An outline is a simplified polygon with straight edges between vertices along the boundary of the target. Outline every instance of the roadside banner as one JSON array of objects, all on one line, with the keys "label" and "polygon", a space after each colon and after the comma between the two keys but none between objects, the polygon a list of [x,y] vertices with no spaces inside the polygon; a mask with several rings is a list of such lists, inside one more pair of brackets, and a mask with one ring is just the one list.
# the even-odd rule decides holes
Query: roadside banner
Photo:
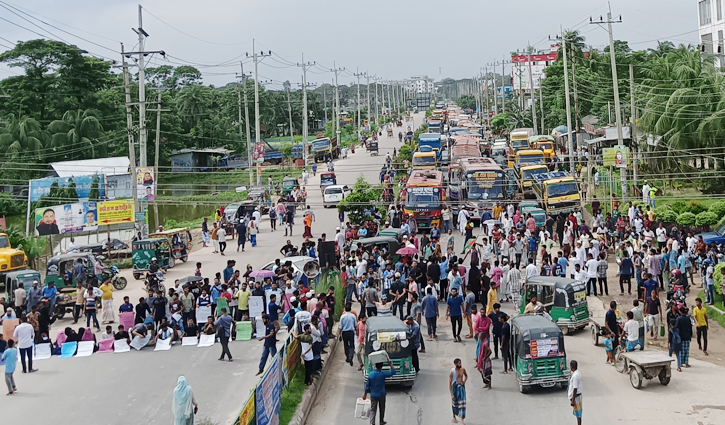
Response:
[{"label": "roadside banner", "polygon": [[103,225],[111,225],[127,223],[134,223],[134,201],[130,199],[128,200],[119,200],[100,202],[98,204],[98,224]]},{"label": "roadside banner", "polygon": [[250,425],[255,424],[255,390],[252,390],[240,413],[236,422],[236,424],[241,425]]},{"label": "roadside banner", "polygon": [[626,168],[629,162],[629,152],[628,147],[617,145],[611,148],[606,148],[602,149],[602,154],[603,166],[607,167],[609,166],[613,166],[622,168]]},{"label": "roadside banner", "polygon": [[265,152],[265,147],[264,143],[255,143],[254,146],[253,154],[253,158],[252,158],[255,163],[262,163],[264,162]]},{"label": "roadside banner", "polygon": [[156,193],[156,182],[154,179],[154,167],[136,167],[137,177],[137,200],[154,201]]},{"label": "roadside banner", "polygon": [[257,385],[255,402],[256,406],[256,411],[257,425],[278,425],[281,406],[280,364],[280,356],[274,356],[271,362],[259,381]]},{"label": "roadside banner", "polygon": [[282,372],[283,381],[285,388],[289,388],[290,377],[298,365],[300,360],[300,345],[298,340],[290,335],[284,346],[285,347],[283,359]]},{"label": "roadside banner", "polygon": [[75,186],[75,190],[79,199],[89,198],[94,180],[97,182],[98,196],[102,197],[106,195],[105,190],[105,175],[99,174],[97,175],[92,175],[68,177],[63,178],[59,177],[53,177],[31,180],[29,181],[30,201],[34,202],[39,200],[41,196],[50,194],[51,187],[54,183],[61,189],[68,186],[71,180]]},{"label": "roadside banner", "polygon": [[60,205],[44,208],[36,208],[34,216],[35,236],[43,236],[59,234],[76,233],[97,230],[98,222],[97,202],[79,202],[77,203]]}]

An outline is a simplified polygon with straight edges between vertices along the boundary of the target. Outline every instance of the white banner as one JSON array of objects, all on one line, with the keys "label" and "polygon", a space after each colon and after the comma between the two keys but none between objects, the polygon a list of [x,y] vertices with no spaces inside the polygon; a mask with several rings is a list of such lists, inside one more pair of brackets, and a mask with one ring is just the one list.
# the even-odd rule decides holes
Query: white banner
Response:
[{"label": "white banner", "polygon": [[198,347],[210,347],[214,345],[215,341],[215,335],[210,335],[202,334],[199,340]]}]

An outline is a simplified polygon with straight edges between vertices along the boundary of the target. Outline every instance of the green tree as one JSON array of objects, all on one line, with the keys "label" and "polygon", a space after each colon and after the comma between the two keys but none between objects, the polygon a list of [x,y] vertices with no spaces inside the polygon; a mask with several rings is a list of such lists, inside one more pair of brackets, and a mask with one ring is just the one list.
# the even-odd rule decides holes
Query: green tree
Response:
[{"label": "green tree", "polygon": [[26,116],[20,117],[11,114],[8,121],[4,127],[0,128],[0,152],[4,153],[5,157],[16,159],[29,153],[39,160],[43,155],[44,144],[48,139],[47,133],[42,130],[40,125],[37,120]]},{"label": "green tree", "polygon": [[99,157],[105,157],[106,151],[105,145],[99,142],[104,136],[103,128],[94,110],[74,110],[64,113],[62,119],[51,122],[48,127],[48,132],[52,135],[50,145],[54,152],[54,158],[73,159],[82,159]]},{"label": "green tree", "polygon": [[465,110],[466,109],[476,110],[476,104],[477,103],[475,97],[472,95],[465,95],[460,97],[456,100],[456,104]]},{"label": "green tree", "polygon": [[381,204],[381,199],[383,190],[381,186],[374,186],[369,184],[361,174],[357,180],[353,188],[353,192],[344,199],[338,204],[338,211],[346,212],[351,222],[356,223],[360,223],[366,220],[371,220],[372,218],[366,211],[371,209]]}]

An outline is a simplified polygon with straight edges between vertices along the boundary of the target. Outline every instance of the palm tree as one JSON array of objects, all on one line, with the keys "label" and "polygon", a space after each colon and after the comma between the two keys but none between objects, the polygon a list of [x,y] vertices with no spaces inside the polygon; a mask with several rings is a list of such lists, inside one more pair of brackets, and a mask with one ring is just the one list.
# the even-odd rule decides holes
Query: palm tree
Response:
[{"label": "palm tree", "polygon": [[211,106],[214,100],[211,90],[211,88],[196,84],[186,86],[180,90],[176,98],[179,114],[189,129],[197,125],[201,117],[208,115]]},{"label": "palm tree", "polygon": [[97,117],[97,112],[91,109],[83,110],[78,110],[68,111],[64,113],[62,119],[53,121],[49,124],[47,129],[51,136],[50,146],[58,157],[79,159],[92,158],[99,156],[104,157],[106,152],[105,146],[98,144],[99,140],[104,136],[103,128]]},{"label": "palm tree", "polygon": [[33,118],[11,114],[8,118],[9,121],[0,130],[0,152],[7,157],[17,157],[22,154],[28,153],[32,153],[36,158],[40,158],[45,143],[48,139],[48,134],[42,130],[40,124]]}]

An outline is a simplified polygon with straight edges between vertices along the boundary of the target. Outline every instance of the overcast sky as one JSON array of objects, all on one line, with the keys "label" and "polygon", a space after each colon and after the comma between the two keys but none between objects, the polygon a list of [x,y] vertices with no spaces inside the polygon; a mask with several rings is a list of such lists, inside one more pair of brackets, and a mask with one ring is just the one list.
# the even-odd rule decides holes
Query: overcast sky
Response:
[{"label": "overcast sky", "polygon": [[[252,40],[256,38],[256,51],[272,51],[273,56],[263,60],[259,66],[260,79],[272,79],[271,88],[281,88],[281,81],[301,82],[301,70],[289,63],[314,60],[319,64],[308,73],[308,81],[314,83],[331,82],[335,75],[328,70],[334,66],[347,68],[340,75],[340,83],[352,83],[356,78],[350,74],[358,69],[388,80],[400,80],[415,75],[426,75],[437,80],[448,77],[465,78],[477,74],[481,68],[531,43],[537,50],[550,47],[549,36],[557,34],[560,28],[579,29],[590,45],[601,48],[608,43],[606,26],[589,25],[589,16],[607,15],[607,3],[599,0],[511,0],[505,1],[471,0],[371,0],[354,2],[343,0],[150,0],[141,2],[144,8],[143,28],[149,35],[145,50],[164,50],[169,56],[169,63],[154,56],[151,66],[165,64],[196,64],[203,73],[205,82],[219,86],[234,80],[241,59],[252,52]],[[137,36],[130,28],[138,26],[138,1],[114,0],[0,0],[0,42],[2,52],[18,40],[41,38],[29,30],[72,43],[98,56],[119,59],[120,41],[128,50],[137,49]],[[614,25],[614,38],[628,41],[633,49],[651,48],[659,40],[697,44],[697,2],[693,0],[613,0],[610,5],[615,18],[622,14],[623,23]],[[18,69],[0,68],[0,78],[20,73]],[[22,12],[27,13],[67,32],[49,27]],[[18,7],[17,15],[7,9],[8,5]],[[250,63],[245,63],[245,71],[254,69]]]}]

